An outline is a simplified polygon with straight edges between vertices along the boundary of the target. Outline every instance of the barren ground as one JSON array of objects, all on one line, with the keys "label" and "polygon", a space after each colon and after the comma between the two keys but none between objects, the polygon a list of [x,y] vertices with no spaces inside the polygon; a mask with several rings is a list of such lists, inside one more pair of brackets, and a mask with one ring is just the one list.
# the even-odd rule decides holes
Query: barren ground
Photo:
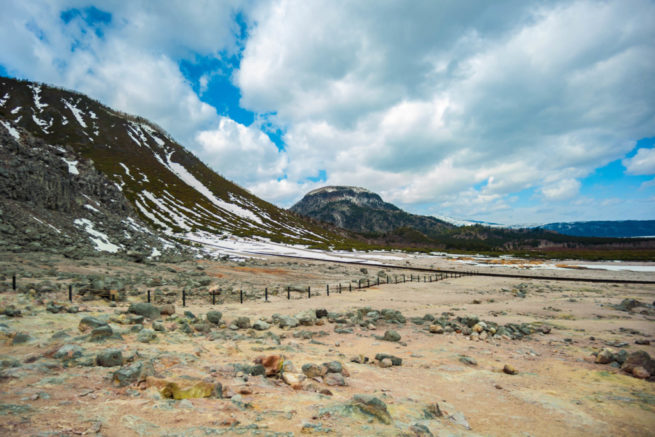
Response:
[{"label": "barren ground", "polygon": [[[21,316],[0,315],[0,435],[298,435],[305,433],[340,435],[533,435],[652,435],[655,428],[655,384],[622,372],[616,365],[596,364],[593,353],[609,346],[614,352],[643,350],[655,357],[655,346],[641,343],[655,340],[655,285],[626,285],[467,276],[439,281],[382,285],[348,292],[345,285],[363,277],[360,267],[308,261],[264,258],[243,263],[194,261],[171,265],[130,263],[109,258],[75,261],[49,255],[1,255],[0,313],[13,304]],[[143,302],[148,285],[135,282],[127,287],[137,291],[114,306],[105,299],[84,300],[76,293],[73,304],[67,303],[67,285],[91,274],[161,277],[164,284],[180,273],[198,268],[213,281],[203,292],[191,292],[185,309],[178,298],[175,315],[161,318],[164,327],[149,344],[138,341],[139,328],[122,316],[132,302]],[[303,364],[339,361],[346,370],[346,386],[328,385],[320,377],[289,386],[279,376],[253,376],[233,364],[253,365],[254,358],[277,354],[286,361],[288,374],[301,375]],[[429,327],[447,311],[449,320],[470,315],[499,325],[522,324],[533,327],[535,332],[520,339],[488,335],[486,339],[455,332],[429,333]],[[125,367],[137,362],[152,362],[155,378],[119,387],[112,383],[112,374],[120,368],[95,366],[96,353],[113,348],[121,349]],[[166,399],[160,385],[174,380],[222,383],[222,398]],[[290,316],[316,308],[343,315],[320,319],[314,325],[283,329],[272,323],[274,314]],[[104,319],[120,337],[94,342],[77,329],[81,319],[88,316]],[[536,274],[654,280],[654,273],[607,272],[592,270],[542,270]],[[372,395],[385,403],[392,422],[387,424],[351,405],[356,394]],[[368,324],[352,323],[347,313],[366,307],[362,314],[389,309],[400,311],[407,321],[398,325],[381,319]],[[198,332],[185,310],[202,320],[211,309],[222,312],[223,325],[211,325],[210,332]],[[242,316],[269,321],[270,330],[229,329],[233,321]],[[465,268],[450,261],[408,256],[397,264]],[[403,358],[402,365],[384,368],[373,358],[380,352]],[[81,347],[82,356],[55,358],[55,352],[67,344]],[[611,307],[628,297],[648,305],[623,312]],[[294,291],[288,301],[285,289],[290,284],[313,287],[312,298]],[[81,312],[50,312],[45,309],[51,300],[65,307],[77,305]],[[220,303],[212,307],[207,292],[221,287]],[[11,290],[11,271],[22,271],[17,292]],[[31,286],[47,279],[53,283],[53,290],[35,290]],[[379,338],[388,330],[398,331],[399,343]],[[244,304],[239,304],[237,289],[248,290]],[[519,371],[515,376],[502,372],[506,363]],[[190,334],[179,329],[186,319],[194,328]],[[269,303],[264,301],[260,288],[270,287]],[[14,341],[17,333],[28,333],[28,342]],[[437,403],[443,414],[440,418],[429,414]],[[385,269],[392,278],[408,271]],[[367,363],[350,362],[357,355],[369,358]],[[471,357],[478,365],[462,363],[461,356]],[[376,276],[379,268],[369,268],[368,279]],[[324,291],[327,283],[332,284],[330,297]],[[181,287],[160,285],[176,292]],[[229,282],[233,292],[222,291]],[[345,284],[340,294],[335,283]],[[142,327],[152,329],[147,318]]]}]

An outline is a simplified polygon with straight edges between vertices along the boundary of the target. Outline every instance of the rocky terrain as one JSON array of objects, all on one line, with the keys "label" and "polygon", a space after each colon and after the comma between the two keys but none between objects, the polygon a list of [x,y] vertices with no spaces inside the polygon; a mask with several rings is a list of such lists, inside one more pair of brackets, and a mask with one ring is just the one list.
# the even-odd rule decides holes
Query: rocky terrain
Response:
[{"label": "rocky terrain", "polygon": [[[464,270],[460,260],[397,256],[397,267],[377,268],[270,257],[234,261],[188,260],[138,263],[114,256],[96,256],[73,260],[60,254],[0,253],[0,385],[0,435],[302,435],[306,434],[422,436],[437,435],[651,435],[655,420],[655,347],[650,343],[655,340],[655,286],[466,276],[431,282],[384,283],[385,278],[412,273],[401,268],[440,262]],[[634,273],[596,272],[596,277],[632,278]],[[364,280],[376,285],[361,290],[353,286]],[[570,274],[589,274],[590,270],[571,270]],[[640,273],[639,277],[652,279],[652,273]]]},{"label": "rocky terrain", "polygon": [[0,196],[3,200],[0,227],[0,239],[11,247],[37,250],[41,248],[59,251],[63,247],[75,254],[92,251],[119,252],[136,252],[142,257],[163,253],[167,247],[179,253],[178,243],[189,247],[209,241],[216,242],[233,237],[324,247],[344,241],[342,237],[314,225],[300,217],[260,199],[214,172],[159,127],[143,118],[118,112],[82,94],[41,84],[2,77],[0,81]]}]

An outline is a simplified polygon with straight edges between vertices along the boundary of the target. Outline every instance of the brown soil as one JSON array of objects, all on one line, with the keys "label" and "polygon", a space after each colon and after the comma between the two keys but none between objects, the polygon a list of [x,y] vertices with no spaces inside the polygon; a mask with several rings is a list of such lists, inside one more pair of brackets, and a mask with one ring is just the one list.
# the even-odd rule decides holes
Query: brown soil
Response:
[{"label": "brown soil", "polygon": [[[159,435],[293,435],[309,432],[336,435],[414,435],[411,426],[418,423],[427,427],[434,435],[550,436],[557,435],[652,435],[655,424],[655,384],[632,377],[611,366],[595,364],[593,354],[613,342],[627,342],[626,351],[644,350],[655,357],[655,345],[636,346],[635,340],[655,340],[654,314],[639,307],[628,313],[609,306],[629,297],[651,304],[655,298],[655,286],[602,284],[478,277],[464,277],[429,283],[388,284],[351,292],[331,290],[329,298],[320,283],[348,282],[360,268],[336,266],[327,271],[325,262],[300,262],[282,267],[288,261],[271,258],[260,262],[270,264],[238,266],[202,260],[207,274],[252,281],[252,276],[289,283],[307,278],[319,292],[309,298],[296,292],[289,301],[284,294],[225,304],[212,307],[203,296],[190,299],[186,309],[177,304],[177,315],[187,310],[202,318],[208,310],[220,310],[228,323],[240,316],[269,319],[274,313],[292,315],[308,309],[325,308],[332,312],[346,312],[362,307],[399,309],[408,320],[404,326],[379,323],[374,331],[356,326],[352,334],[335,334],[335,324],[270,330],[282,339],[278,346],[265,331],[239,330],[244,338],[211,340],[211,334],[157,333],[158,339],[150,344],[138,343],[136,333],[125,332],[122,339],[96,343],[74,340],[81,317],[110,315],[127,309],[128,302],[112,308],[107,301],[75,302],[89,312],[51,314],[33,297],[6,291],[0,295],[0,308],[13,303],[24,311],[24,317],[0,320],[14,331],[29,332],[35,341],[12,346],[7,338],[0,347],[0,356],[17,358],[23,367],[3,369],[0,398],[0,435],[37,435],[48,432],[58,435],[93,435],[97,431],[106,436]],[[163,400],[155,386],[134,385],[123,388],[113,387],[109,377],[117,368],[66,366],[65,361],[46,358],[65,343],[80,344],[88,355],[112,346],[154,360],[155,369],[162,378],[196,378],[222,383],[226,393],[239,395],[230,399],[191,399],[187,401]],[[340,360],[349,373],[346,387],[329,387],[318,381],[315,386],[332,391],[332,396],[306,390],[295,390],[277,378],[244,377],[231,371],[231,363],[252,363],[256,356],[278,354],[293,362],[298,371],[303,364]],[[473,315],[498,323],[529,323],[552,326],[551,334],[535,334],[521,340],[491,339],[476,342],[461,334],[429,334],[428,324],[416,325],[409,318],[448,311],[458,316]],[[385,402],[394,423],[386,425],[347,408],[354,394],[372,394]],[[362,354],[372,360],[376,353],[387,353],[403,358],[403,365],[383,369],[377,365],[350,363],[350,358]],[[63,259],[56,262],[59,271],[87,271],[94,268]],[[436,402],[447,414],[440,418],[426,419],[423,410]],[[402,337],[400,344],[378,339],[387,329],[395,329]],[[107,268],[131,273],[148,268],[130,263]],[[329,333],[311,340],[293,337],[300,330]],[[470,430],[446,417],[450,414],[466,417]],[[65,292],[40,297],[45,301],[53,299],[65,304]],[[71,338],[51,340],[52,334],[68,328]],[[469,366],[459,360],[462,354],[476,359],[478,366]],[[511,376],[501,371],[506,363],[520,372]],[[409,257],[411,263],[427,265],[435,261]],[[570,271],[565,275],[588,275],[590,271]],[[629,274],[602,272],[609,277]],[[639,273],[639,277],[653,278],[653,274]],[[214,332],[231,332],[225,328],[214,328]],[[130,325],[112,325],[129,331]]]}]

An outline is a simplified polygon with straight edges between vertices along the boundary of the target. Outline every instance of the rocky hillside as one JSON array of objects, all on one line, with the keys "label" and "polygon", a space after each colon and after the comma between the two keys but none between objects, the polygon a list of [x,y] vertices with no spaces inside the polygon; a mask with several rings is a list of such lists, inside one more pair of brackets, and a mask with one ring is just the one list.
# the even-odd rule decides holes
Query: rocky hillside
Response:
[{"label": "rocky hillside", "polygon": [[185,243],[235,237],[252,237],[287,243],[326,246],[340,238],[308,223],[301,217],[267,203],[215,173],[158,127],[144,119],[115,111],[81,94],[34,83],[0,77],[0,194],[2,198],[0,237],[4,243],[19,247],[83,247],[109,251],[125,252],[134,249],[159,252],[176,241]]},{"label": "rocky hillside", "polygon": [[363,188],[338,186],[330,186],[311,191],[290,209],[296,213],[338,226],[351,231],[362,233],[386,233],[402,228],[413,228],[426,235],[435,234],[442,234],[445,230],[454,228],[454,226],[433,217],[410,214],[391,204],[383,201],[379,195]]}]

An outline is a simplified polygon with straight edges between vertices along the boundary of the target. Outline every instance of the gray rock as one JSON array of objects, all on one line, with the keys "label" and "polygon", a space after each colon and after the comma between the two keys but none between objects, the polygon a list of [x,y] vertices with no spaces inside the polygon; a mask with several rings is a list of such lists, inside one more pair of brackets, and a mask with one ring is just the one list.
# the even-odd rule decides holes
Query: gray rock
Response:
[{"label": "gray rock", "polygon": [[266,330],[270,328],[270,325],[266,322],[262,320],[258,320],[253,323],[252,327],[256,330],[262,331]]},{"label": "gray rock", "polygon": [[321,366],[311,363],[307,363],[302,366],[302,370],[303,374],[309,378],[313,378],[322,376],[327,373],[327,367]]},{"label": "gray rock", "polygon": [[155,340],[156,340],[157,336],[155,332],[153,330],[147,329],[143,329],[139,334],[137,337],[137,341],[144,343],[149,343]]},{"label": "gray rock", "polygon": [[78,326],[78,329],[83,332],[97,328],[103,326],[107,326],[107,322],[104,321],[97,318],[88,316],[88,317],[83,317]]},{"label": "gray rock", "polygon": [[164,324],[158,321],[154,321],[152,324],[152,327],[154,331],[160,332],[164,332],[165,330]]},{"label": "gray rock", "polygon": [[330,361],[332,362],[323,363],[323,365],[327,370],[328,373],[342,373],[343,369],[343,367],[341,363],[337,361]]},{"label": "gray rock", "polygon": [[127,311],[130,313],[140,315],[150,319],[156,319],[161,317],[161,313],[159,308],[154,305],[147,303],[142,302],[138,303],[131,304]]},{"label": "gray rock", "polygon": [[238,317],[233,323],[240,329],[246,329],[250,328],[251,325],[250,320],[248,317],[242,316],[243,317]]},{"label": "gray rock", "polygon": [[391,342],[397,342],[401,340],[401,336],[395,331],[393,330],[389,330],[385,332],[383,337],[382,338],[383,340]]},{"label": "gray rock", "polygon": [[209,311],[206,315],[206,319],[211,323],[218,325],[220,322],[222,317],[222,313],[218,311]]},{"label": "gray rock", "polygon": [[379,399],[370,395],[362,395],[358,394],[353,397],[351,401],[352,405],[363,413],[374,417],[382,423],[387,424],[392,424],[392,419],[388,411],[385,403]]},{"label": "gray rock", "polygon": [[112,380],[113,384],[122,387],[143,380],[148,376],[154,376],[155,374],[154,368],[151,362],[140,361],[129,366],[123,367],[112,374]]},{"label": "gray rock", "polygon": [[121,350],[117,349],[108,349],[98,353],[96,356],[96,365],[104,367],[112,367],[119,366],[123,364],[123,358]]},{"label": "gray rock", "polygon": [[327,373],[323,378],[325,384],[329,386],[346,386],[347,384],[343,376],[339,373]]},{"label": "gray rock", "polygon": [[401,366],[402,364],[402,359],[393,355],[381,353],[377,353],[379,354],[376,354],[375,359],[380,362],[381,362],[386,359],[390,360],[393,366]]},{"label": "gray rock", "polygon": [[109,325],[103,325],[92,330],[90,336],[89,341],[101,341],[111,337],[114,333],[112,329]]},{"label": "gray rock", "polygon": [[13,345],[26,343],[34,339],[27,333],[23,332],[20,332],[16,333],[12,340],[12,345]]},{"label": "gray rock", "polygon": [[73,359],[81,357],[84,351],[83,348],[77,345],[67,344],[58,349],[53,356],[56,359]]},{"label": "gray rock", "polygon": [[299,322],[295,317],[291,316],[281,316],[279,317],[278,326],[281,328],[294,328],[298,326]]},{"label": "gray rock", "polygon": [[306,326],[310,326],[314,325],[317,319],[315,311],[311,311],[307,310],[309,311],[304,311],[297,314],[296,315],[295,317],[301,325]]},{"label": "gray rock", "polygon": [[477,362],[474,358],[464,355],[463,355],[459,357],[459,361],[465,364],[473,366],[477,366],[478,363]]}]

